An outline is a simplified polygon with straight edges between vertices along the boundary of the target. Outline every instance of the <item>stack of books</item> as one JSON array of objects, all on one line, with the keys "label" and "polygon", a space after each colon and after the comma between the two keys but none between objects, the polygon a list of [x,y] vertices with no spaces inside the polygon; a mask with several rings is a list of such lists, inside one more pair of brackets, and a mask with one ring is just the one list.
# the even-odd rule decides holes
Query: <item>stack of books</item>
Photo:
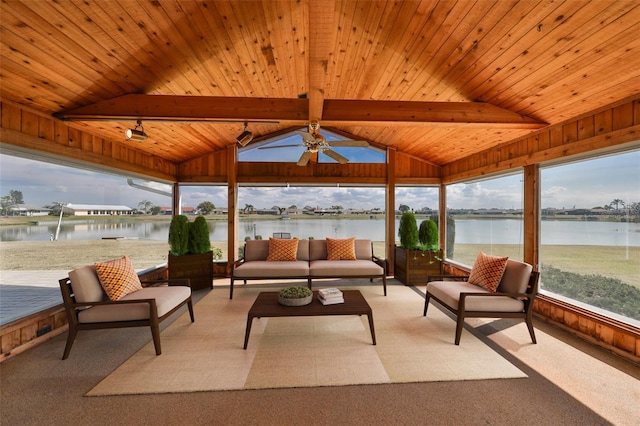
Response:
[{"label": "stack of books", "polygon": [[320,302],[325,305],[344,303],[343,293],[337,288],[326,288],[318,290],[318,298]]}]

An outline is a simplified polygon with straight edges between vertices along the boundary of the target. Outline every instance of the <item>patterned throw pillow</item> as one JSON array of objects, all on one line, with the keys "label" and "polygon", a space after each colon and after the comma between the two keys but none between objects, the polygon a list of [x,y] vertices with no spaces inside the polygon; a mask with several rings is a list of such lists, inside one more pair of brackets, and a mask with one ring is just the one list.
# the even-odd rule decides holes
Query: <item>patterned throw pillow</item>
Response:
[{"label": "patterned throw pillow", "polygon": [[477,257],[474,264],[469,277],[468,282],[482,287],[492,292],[496,292],[502,278],[508,259],[508,257],[500,257],[488,255],[482,252],[480,252]]},{"label": "patterned throw pillow", "polygon": [[102,286],[110,300],[115,301],[135,291],[142,289],[142,285],[136,272],[132,265],[127,255],[122,258],[100,263],[95,263],[96,272]]},{"label": "patterned throw pillow", "polygon": [[269,240],[269,251],[267,261],[296,261],[297,259],[298,239],[278,239],[270,237]]},{"label": "patterned throw pillow", "polygon": [[355,249],[355,237],[347,239],[336,239],[326,238],[327,242],[327,260],[356,260]]}]

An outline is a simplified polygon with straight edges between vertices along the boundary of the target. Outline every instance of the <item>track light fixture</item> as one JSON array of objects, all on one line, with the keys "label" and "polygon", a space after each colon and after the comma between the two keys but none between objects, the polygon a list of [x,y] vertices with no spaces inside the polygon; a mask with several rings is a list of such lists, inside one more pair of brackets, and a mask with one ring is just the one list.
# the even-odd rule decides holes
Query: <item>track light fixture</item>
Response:
[{"label": "track light fixture", "polygon": [[141,142],[146,140],[149,137],[145,133],[142,124],[141,120],[137,120],[137,124],[134,129],[129,128],[125,130],[125,135],[128,140],[132,140]]},{"label": "track light fixture", "polygon": [[244,124],[244,129],[242,133],[236,137],[237,142],[243,147],[247,145],[253,139],[253,135],[251,131],[248,130],[248,124],[246,121]]}]

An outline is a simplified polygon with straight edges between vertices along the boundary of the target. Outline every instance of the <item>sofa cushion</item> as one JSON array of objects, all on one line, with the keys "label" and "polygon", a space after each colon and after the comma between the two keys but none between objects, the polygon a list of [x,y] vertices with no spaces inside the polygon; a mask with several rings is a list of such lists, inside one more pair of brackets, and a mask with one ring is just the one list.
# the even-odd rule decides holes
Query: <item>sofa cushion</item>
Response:
[{"label": "sofa cushion", "polygon": [[[82,311],[78,313],[78,320],[82,323],[139,320],[149,319],[149,303],[131,303],[133,304],[109,305],[98,305]],[[191,294],[190,288],[186,286],[159,286],[157,287],[147,287],[124,296],[119,300],[131,300],[152,299],[156,300],[157,311],[158,317],[161,317],[178,305],[188,299]]]},{"label": "sofa cushion", "polygon": [[371,240],[367,239],[356,239],[354,243],[356,259],[361,260],[372,260],[373,254],[372,249],[372,245]]},{"label": "sofa cushion", "polygon": [[296,261],[297,259],[298,239],[277,239],[270,237],[269,240],[269,251],[266,261]]},{"label": "sofa cushion", "polygon": [[269,241],[265,240],[248,240],[245,242],[244,257],[244,261],[264,261],[267,259],[269,251]]},{"label": "sofa cushion", "polygon": [[346,260],[317,260],[309,262],[309,275],[313,277],[346,277],[369,276],[381,276],[384,272],[383,268],[370,260],[356,260],[352,261]]},{"label": "sofa cushion", "polygon": [[309,242],[309,260],[313,261],[314,260],[327,260],[327,241],[324,239],[310,239]]},{"label": "sofa cushion", "polygon": [[[461,292],[470,293],[489,293],[489,290],[476,285],[461,281],[434,281],[427,284],[427,292],[431,294],[446,304],[454,309],[458,309]],[[470,311],[493,312],[491,311],[512,312],[521,312],[524,308],[524,303],[520,300],[511,297],[495,295],[488,297],[479,297],[467,296],[465,299],[465,310]]]},{"label": "sofa cushion", "polygon": [[95,265],[90,265],[73,270],[68,273],[71,283],[72,290],[74,294],[76,302],[81,303],[90,303],[103,301],[107,299],[107,295],[101,285],[96,270]]},{"label": "sofa cushion", "polygon": [[508,258],[509,257],[500,257],[488,255],[482,252],[480,252],[477,257],[470,273],[468,282],[479,286],[485,288],[491,292],[495,292],[499,285],[503,275]]},{"label": "sofa cushion", "polygon": [[356,260],[355,247],[355,237],[345,239],[340,239],[326,238],[327,242],[327,260]]},{"label": "sofa cushion", "polygon": [[528,285],[532,270],[532,266],[526,263],[521,262],[509,259],[507,262],[504,273],[502,277],[501,282],[498,288],[498,292],[515,293],[525,293]]},{"label": "sofa cushion", "polygon": [[309,261],[298,260],[296,261],[260,261],[244,262],[236,266],[233,273],[235,279],[266,278],[305,277],[309,276]]},{"label": "sofa cushion", "polygon": [[110,300],[118,300],[130,293],[136,291],[141,290],[142,286],[138,276],[129,259],[126,255],[124,257],[106,262],[96,263],[95,266],[97,274],[101,284]]}]

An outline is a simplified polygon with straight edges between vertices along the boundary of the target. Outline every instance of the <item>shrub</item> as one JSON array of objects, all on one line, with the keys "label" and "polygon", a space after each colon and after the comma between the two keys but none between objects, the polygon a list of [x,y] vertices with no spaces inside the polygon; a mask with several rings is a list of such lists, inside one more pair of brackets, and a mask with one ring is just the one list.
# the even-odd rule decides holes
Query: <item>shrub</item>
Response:
[{"label": "shrub", "polygon": [[420,243],[425,246],[426,250],[436,250],[439,248],[438,243],[438,228],[436,222],[432,220],[428,219],[424,220],[420,223],[418,234]]},{"label": "shrub", "polygon": [[411,250],[416,248],[418,244],[419,240],[417,223],[415,216],[413,212],[406,212],[401,215],[399,226],[398,233],[400,240],[400,247]]},{"label": "shrub", "polygon": [[212,247],[211,250],[212,250],[213,258],[214,260],[221,259],[222,259],[223,254],[223,250],[220,248],[216,247]]},{"label": "shrub", "polygon": [[189,253],[196,254],[201,254],[211,252],[210,233],[209,228],[205,218],[202,216],[198,216],[189,226],[189,234],[188,247]]},{"label": "shrub", "polygon": [[189,250],[188,240],[189,242],[189,222],[187,217],[183,215],[175,215],[171,221],[169,231],[170,253],[176,256],[181,256],[187,254]]},{"label": "shrub", "polygon": [[594,274],[585,275],[561,270],[550,265],[542,265],[541,287],[554,293],[565,296],[577,301],[581,302],[638,320],[640,320],[640,289],[618,279]]}]

